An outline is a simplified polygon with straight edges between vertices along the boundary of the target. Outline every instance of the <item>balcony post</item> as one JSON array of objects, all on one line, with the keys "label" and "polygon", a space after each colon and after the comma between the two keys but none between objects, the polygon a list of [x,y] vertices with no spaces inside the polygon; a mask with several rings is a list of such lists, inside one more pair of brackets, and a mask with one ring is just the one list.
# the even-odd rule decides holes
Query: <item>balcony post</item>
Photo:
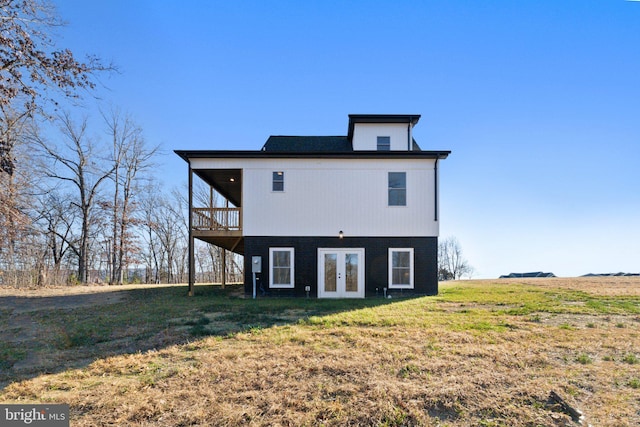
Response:
[{"label": "balcony post", "polygon": [[[222,289],[224,289],[226,284],[226,249],[222,248],[222,270],[221,285]],[[225,198],[225,204],[226,212],[225,210],[226,220],[226,226],[229,230],[229,210],[228,212],[229,206],[229,200]]]},{"label": "balcony post", "polygon": [[194,254],[193,219],[193,171],[189,160],[188,179],[188,236],[189,240],[188,245],[188,296],[194,296],[194,291],[195,273],[194,269],[195,265]]}]

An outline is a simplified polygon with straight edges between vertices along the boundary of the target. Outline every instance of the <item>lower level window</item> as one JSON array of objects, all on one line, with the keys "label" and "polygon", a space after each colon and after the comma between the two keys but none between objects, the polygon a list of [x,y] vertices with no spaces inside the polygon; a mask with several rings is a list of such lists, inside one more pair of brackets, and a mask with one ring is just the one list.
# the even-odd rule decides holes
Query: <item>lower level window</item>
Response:
[{"label": "lower level window", "polygon": [[389,289],[395,288],[414,289],[414,252],[413,248],[389,248]]},{"label": "lower level window", "polygon": [[270,273],[270,288],[294,288],[294,248],[270,248],[269,251]]}]

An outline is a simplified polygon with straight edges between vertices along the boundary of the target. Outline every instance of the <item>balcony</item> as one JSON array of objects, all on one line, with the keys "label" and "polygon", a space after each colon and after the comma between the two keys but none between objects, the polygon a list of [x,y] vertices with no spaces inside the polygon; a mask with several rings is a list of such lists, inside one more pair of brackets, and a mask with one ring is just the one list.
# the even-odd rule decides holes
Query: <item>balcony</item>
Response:
[{"label": "balcony", "polygon": [[241,222],[241,208],[235,208],[218,207],[214,208],[193,208],[194,217],[193,218],[193,230],[204,231],[242,231]]},{"label": "balcony", "polygon": [[193,208],[192,227],[194,237],[234,252],[242,254],[244,251],[242,235],[242,209],[238,207],[208,207],[204,208]]}]

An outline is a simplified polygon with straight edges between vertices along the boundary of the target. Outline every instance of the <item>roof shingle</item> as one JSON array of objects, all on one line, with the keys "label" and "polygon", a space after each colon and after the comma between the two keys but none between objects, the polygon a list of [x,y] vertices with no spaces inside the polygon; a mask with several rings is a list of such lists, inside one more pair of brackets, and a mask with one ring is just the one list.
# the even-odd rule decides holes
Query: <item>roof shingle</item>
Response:
[{"label": "roof shingle", "polygon": [[277,152],[349,152],[353,151],[352,146],[346,136],[270,136],[262,148],[262,151]]}]

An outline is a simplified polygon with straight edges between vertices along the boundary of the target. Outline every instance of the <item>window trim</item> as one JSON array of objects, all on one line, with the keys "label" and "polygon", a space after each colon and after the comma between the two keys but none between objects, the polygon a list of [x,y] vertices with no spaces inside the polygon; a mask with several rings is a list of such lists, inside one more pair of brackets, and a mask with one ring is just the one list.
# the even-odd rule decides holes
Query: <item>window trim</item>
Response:
[{"label": "window trim", "polygon": [[[414,289],[415,264],[414,255],[414,248],[388,248],[388,289]],[[409,284],[393,284],[393,252],[409,252],[410,256],[409,267],[410,278],[409,279]]]},{"label": "window trim", "polygon": [[[269,247],[269,288],[273,288],[290,289],[295,288],[295,251],[293,247]],[[290,272],[290,283],[286,284],[273,284],[274,274],[274,267],[273,263],[274,259],[273,252],[290,252],[290,264],[289,268]]]},{"label": "window trim", "polygon": [[[390,136],[377,136],[377,141],[376,150],[379,151],[391,151],[391,140]],[[386,140],[388,143],[388,146],[387,143],[386,143],[382,145],[380,143],[382,138],[386,138]],[[380,148],[383,147],[385,148]]]},{"label": "window trim", "polygon": [[[272,174],[272,192],[284,192],[285,188],[284,171],[273,171]],[[277,189],[275,188],[276,184],[281,184],[282,188],[281,189]],[[282,179],[275,179],[279,177]]]},{"label": "window trim", "polygon": [[[407,200],[407,171],[389,171],[387,175],[387,207],[405,207],[408,205]],[[391,173],[399,173],[404,174],[404,188],[393,188],[389,185],[391,185]],[[391,204],[391,190],[404,190],[404,204]]]}]

